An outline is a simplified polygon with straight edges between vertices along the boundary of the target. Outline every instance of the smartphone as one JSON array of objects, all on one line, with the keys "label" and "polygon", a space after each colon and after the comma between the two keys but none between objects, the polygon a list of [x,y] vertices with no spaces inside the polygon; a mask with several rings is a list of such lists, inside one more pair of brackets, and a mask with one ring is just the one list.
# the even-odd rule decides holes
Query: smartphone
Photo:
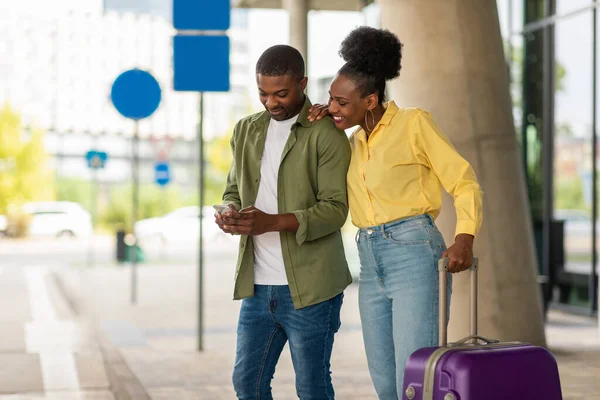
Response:
[{"label": "smartphone", "polygon": [[228,206],[224,205],[213,205],[213,208],[220,214],[221,214],[227,211],[231,210]]}]

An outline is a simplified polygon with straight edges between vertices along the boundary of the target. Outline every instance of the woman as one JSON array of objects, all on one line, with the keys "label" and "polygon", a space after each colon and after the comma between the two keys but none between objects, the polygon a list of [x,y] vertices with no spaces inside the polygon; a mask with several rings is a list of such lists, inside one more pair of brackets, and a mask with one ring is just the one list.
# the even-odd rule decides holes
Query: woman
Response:
[{"label": "woman", "polygon": [[[438,345],[438,285],[437,262],[440,257],[450,257],[449,272],[459,272],[471,266],[473,241],[482,222],[482,193],[473,169],[458,153],[427,111],[415,108],[398,108],[394,101],[384,102],[386,81],[397,77],[400,73],[402,43],[390,32],[362,26],[350,33],[341,45],[340,54],[346,63],[332,80],[328,105],[314,105],[311,110],[311,120],[331,115],[339,130],[359,126],[350,138],[352,158],[347,178],[350,210],[353,223],[358,227],[357,240],[361,265],[359,281],[359,304],[364,340],[370,373],[379,398],[389,400],[401,398],[405,362],[416,349]],[[455,242],[448,250],[434,222],[440,211],[442,200],[442,187],[453,196],[457,215]],[[448,279],[449,295],[451,291],[451,279]]]}]

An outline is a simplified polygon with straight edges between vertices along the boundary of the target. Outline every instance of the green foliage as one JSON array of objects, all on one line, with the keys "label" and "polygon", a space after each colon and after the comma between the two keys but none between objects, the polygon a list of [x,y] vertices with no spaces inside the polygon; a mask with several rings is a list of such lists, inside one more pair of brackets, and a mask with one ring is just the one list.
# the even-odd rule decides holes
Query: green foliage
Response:
[{"label": "green foliage", "polygon": [[[198,204],[193,197],[185,197],[176,186],[170,186],[164,189],[152,184],[144,184],[139,187],[139,197],[138,220],[163,215],[177,208],[189,205]],[[133,195],[132,186],[128,184],[116,186],[110,190],[109,200],[99,211],[99,224],[105,228],[112,230],[122,226],[128,232],[132,232],[133,206]]]},{"label": "green foliage", "polygon": [[18,206],[28,201],[52,200],[54,192],[52,174],[47,165],[48,159],[43,146],[44,132],[36,129],[27,132],[22,125],[21,117],[6,103],[0,110],[0,213],[7,213],[10,205]]},{"label": "green foliage", "polygon": [[555,186],[555,209],[563,209],[570,210],[574,209],[583,210],[587,209],[585,202],[583,188],[583,182],[579,179],[565,179],[557,182]]},{"label": "green foliage", "polygon": [[222,195],[226,184],[227,175],[232,161],[232,154],[230,144],[230,139],[233,131],[232,127],[228,134],[214,138],[207,142],[206,149],[206,166],[207,170],[205,176],[205,192],[204,199],[206,205],[221,204]]},{"label": "green foliage", "polygon": [[79,203],[87,210],[91,212],[92,183],[88,180],[76,178],[68,178],[58,177],[56,183],[56,197],[57,201],[67,201]]}]

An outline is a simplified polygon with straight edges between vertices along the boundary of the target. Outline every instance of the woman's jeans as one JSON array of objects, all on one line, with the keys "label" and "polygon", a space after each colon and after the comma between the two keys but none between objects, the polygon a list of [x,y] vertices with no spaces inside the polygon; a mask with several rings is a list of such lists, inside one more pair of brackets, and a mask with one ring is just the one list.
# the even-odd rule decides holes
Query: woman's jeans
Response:
[{"label": "woman's jeans", "polygon": [[[360,229],[356,236],[361,264],[359,283],[359,303],[363,334],[370,374],[379,398],[385,400],[401,399],[405,364],[410,355],[419,348],[438,346],[438,278],[437,263],[446,249],[443,238],[430,216],[426,214],[399,220],[367,229]],[[448,282],[448,309],[450,304],[452,279],[449,273]]]}]

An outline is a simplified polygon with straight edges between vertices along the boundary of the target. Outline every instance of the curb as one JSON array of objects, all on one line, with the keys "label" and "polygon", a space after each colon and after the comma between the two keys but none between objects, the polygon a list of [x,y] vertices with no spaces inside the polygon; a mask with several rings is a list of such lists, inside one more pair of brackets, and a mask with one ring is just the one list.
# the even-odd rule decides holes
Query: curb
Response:
[{"label": "curb", "polygon": [[[111,392],[116,400],[151,400],[150,396],[135,374],[131,370],[119,351],[101,331],[93,317],[90,317],[95,334],[103,357],[105,369],[109,383]],[[63,296],[73,314],[80,317],[83,315],[82,308],[83,301],[66,288],[67,286],[58,272],[51,272],[52,281],[56,287],[58,292]]]}]

